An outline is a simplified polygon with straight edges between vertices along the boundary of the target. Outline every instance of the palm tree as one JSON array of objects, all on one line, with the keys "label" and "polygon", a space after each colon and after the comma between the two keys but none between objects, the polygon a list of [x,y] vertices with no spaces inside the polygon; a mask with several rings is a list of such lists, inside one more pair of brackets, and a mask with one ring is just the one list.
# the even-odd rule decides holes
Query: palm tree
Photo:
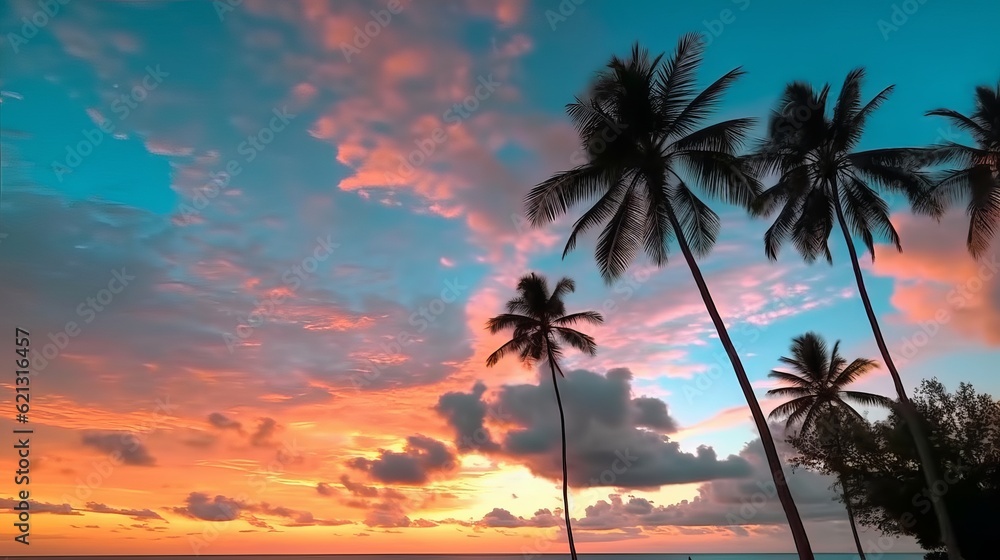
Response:
[{"label": "palm tree", "polygon": [[577,235],[604,223],[596,248],[596,260],[605,283],[610,284],[623,275],[641,248],[657,266],[667,265],[669,243],[675,238],[732,365],[762,439],[769,467],[801,560],[814,560],[806,532],[785,480],[776,447],[749,380],[694,256],[707,254],[714,244],[720,227],[719,217],[689,188],[691,178],[709,195],[746,208],[760,191],[760,181],[742,170],[742,162],[736,155],[754,120],[736,119],[698,128],[719,104],[725,91],[744,73],[738,68],[730,71],[700,92],[696,89],[696,73],[702,58],[702,41],[698,34],[683,35],[671,57],[664,61],[663,54],[651,60],[647,50],[635,45],[628,60],[614,56],[593,82],[588,97],[566,106],[581,138],[588,160],[572,169],[558,173],[533,188],[526,197],[527,217],[534,227],[549,224],[580,201],[598,199],[575,223],[562,256],[575,248]]},{"label": "palm tree", "polygon": [[559,413],[561,430],[563,507],[569,546],[573,560],[578,559],[573,538],[569,507],[567,449],[565,419],[556,373],[565,376],[558,364],[558,358],[562,356],[563,343],[592,356],[596,354],[596,342],[592,337],[571,328],[579,322],[601,325],[603,318],[598,312],[586,311],[567,315],[563,298],[567,294],[575,291],[575,282],[568,278],[562,278],[550,293],[546,277],[532,273],[521,277],[517,287],[518,295],[506,303],[507,312],[488,319],[487,328],[492,335],[507,330],[513,330],[512,338],[489,356],[486,362],[487,367],[495,366],[505,355],[516,352],[523,364],[529,367],[544,358],[549,364]]},{"label": "palm tree", "polygon": [[[891,406],[893,401],[883,396],[865,392],[845,390],[847,386],[878,366],[875,361],[859,358],[848,364],[839,353],[840,340],[836,342],[829,353],[825,341],[815,333],[809,332],[802,336],[794,338],[791,347],[792,357],[782,357],[778,360],[791,368],[792,372],[774,370],[768,376],[781,382],[786,386],[767,391],[768,396],[792,398],[770,412],[769,418],[776,421],[787,417],[786,430],[797,426],[800,435],[815,431],[819,440],[831,447],[837,457],[842,457],[843,434],[832,425],[840,418],[852,416],[863,421],[863,417],[845,400],[865,405]],[[845,480],[843,468],[837,468],[838,483],[841,487],[854,540],[861,560],[866,559],[856,527],[850,493]]]},{"label": "palm tree", "polygon": [[939,116],[947,118],[951,124],[971,134],[977,147],[971,147],[947,141],[934,147],[937,155],[946,161],[955,162],[963,167],[959,169],[945,171],[934,189],[935,194],[950,202],[968,197],[967,212],[970,218],[967,246],[973,256],[979,258],[987,251],[1000,225],[1000,81],[994,90],[984,85],[976,88],[975,108],[970,117],[949,109],[936,109],[928,112],[927,116]]},{"label": "palm tree", "polygon": [[[876,190],[906,195],[915,212],[939,215],[942,207],[928,193],[932,183],[920,167],[934,154],[931,149],[905,148],[853,151],[862,135],[867,119],[888,97],[894,86],[887,87],[862,107],[860,89],[865,70],[858,68],[847,75],[831,117],[826,116],[827,84],[819,93],[804,82],[793,82],[786,87],[777,109],[771,115],[766,138],[746,160],[748,166],[758,177],[771,174],[779,175],[776,184],[763,192],[752,204],[751,213],[757,216],[769,216],[780,206],[781,210],[764,236],[765,252],[770,260],[776,260],[780,246],[790,239],[806,261],[812,263],[821,254],[832,264],[828,241],[836,220],[843,234],[862,301],[883,360],[894,382],[901,414],[907,422],[919,454],[928,486],[940,479],[939,470],[917,413],[908,398],[879,326],[866,289],[851,234],[860,236],[874,259],[874,234],[887,238],[901,252],[898,235],[889,219],[889,207]],[[948,514],[939,498],[934,498],[936,517],[951,560],[961,559]]]}]

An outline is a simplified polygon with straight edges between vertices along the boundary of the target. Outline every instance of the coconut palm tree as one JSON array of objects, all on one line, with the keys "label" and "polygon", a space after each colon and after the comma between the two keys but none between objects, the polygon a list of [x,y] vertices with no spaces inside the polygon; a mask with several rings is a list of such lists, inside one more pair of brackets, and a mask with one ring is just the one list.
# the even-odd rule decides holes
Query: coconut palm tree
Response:
[{"label": "coconut palm tree", "polygon": [[952,142],[947,142],[934,146],[937,155],[946,161],[959,164],[962,168],[943,172],[933,192],[946,202],[954,202],[964,198],[968,199],[967,212],[970,218],[967,246],[971,254],[980,259],[989,248],[1000,225],[1000,81],[994,89],[984,85],[977,87],[975,91],[975,108],[969,117],[949,109],[936,109],[928,112],[927,116],[939,116],[947,118],[952,125],[971,134],[976,146],[971,147]]},{"label": "coconut palm tree", "polygon": [[535,186],[526,197],[528,222],[537,227],[551,223],[580,201],[597,200],[574,224],[563,253],[563,257],[576,246],[577,235],[603,224],[596,246],[596,261],[605,282],[610,284],[623,275],[641,249],[658,266],[666,266],[670,242],[676,240],[730,361],[761,436],[768,464],[801,560],[814,560],[805,530],[785,480],[776,447],[745,370],[695,258],[710,252],[721,226],[717,214],[691,189],[696,183],[706,194],[746,208],[760,191],[760,181],[742,170],[742,162],[736,155],[754,120],[743,118],[702,126],[720,102],[726,90],[744,73],[737,67],[701,91],[696,88],[696,73],[702,58],[703,42],[696,33],[681,37],[674,53],[664,61],[663,54],[651,60],[648,51],[635,44],[627,60],[614,56],[592,83],[587,98],[568,105],[566,110],[578,130],[586,157],[582,163]]},{"label": "coconut palm tree", "polygon": [[576,290],[574,281],[568,278],[562,278],[550,293],[546,278],[532,272],[520,279],[517,287],[518,295],[506,303],[507,312],[488,319],[487,329],[493,334],[512,329],[512,338],[489,356],[486,363],[487,367],[493,367],[505,356],[515,352],[523,363],[529,367],[543,359],[549,363],[560,418],[561,434],[563,507],[569,546],[573,560],[578,559],[573,538],[569,507],[566,429],[564,411],[557,381],[556,372],[565,377],[558,363],[564,345],[575,348],[592,356],[596,354],[596,342],[592,337],[572,328],[578,323],[601,324],[604,318],[595,311],[585,311],[567,315],[563,299],[565,295]]},{"label": "coconut palm tree", "polygon": [[[794,82],[788,85],[770,119],[767,136],[745,161],[756,176],[777,174],[777,182],[758,196],[751,208],[752,215],[769,216],[780,207],[780,211],[764,236],[765,254],[774,262],[782,244],[790,240],[805,260],[812,263],[822,254],[832,265],[828,242],[835,224],[839,226],[845,240],[860,295],[884,363],[894,382],[901,414],[911,430],[929,488],[941,477],[916,411],[910,403],[881,331],[863,279],[852,234],[861,238],[874,260],[874,235],[885,238],[901,251],[899,237],[889,219],[889,207],[878,191],[906,196],[915,212],[940,216],[941,206],[929,193],[932,183],[921,167],[933,159],[934,150],[918,148],[903,148],[854,151],[869,117],[887,99],[893,88],[889,86],[865,104],[861,105],[860,90],[865,71],[859,67],[848,74],[829,118],[826,106],[829,84],[817,93],[808,83]],[[960,556],[947,512],[938,496],[934,501],[936,517],[951,560],[959,560]]]},{"label": "coconut palm tree", "polygon": [[[846,401],[851,401],[862,405],[890,407],[893,401],[883,396],[865,392],[846,390],[847,386],[879,366],[875,361],[859,358],[849,364],[839,353],[840,340],[834,344],[832,351],[828,351],[825,341],[817,333],[809,332],[792,340],[791,351],[792,357],[781,357],[778,361],[791,368],[790,372],[774,370],[768,375],[785,386],[767,391],[768,396],[791,398],[770,412],[769,418],[776,421],[787,417],[786,430],[797,428],[800,435],[815,432],[820,442],[832,448],[836,457],[842,457],[843,435],[836,427],[839,419],[852,416],[863,421],[863,417]],[[849,489],[845,481],[844,469],[837,468],[838,483],[841,487],[854,540],[861,560],[867,560],[856,527]]]}]

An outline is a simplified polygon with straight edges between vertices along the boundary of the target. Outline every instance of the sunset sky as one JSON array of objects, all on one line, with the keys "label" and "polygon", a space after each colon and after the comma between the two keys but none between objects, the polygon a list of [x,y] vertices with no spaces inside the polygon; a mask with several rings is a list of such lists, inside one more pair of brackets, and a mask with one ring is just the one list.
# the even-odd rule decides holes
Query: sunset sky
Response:
[{"label": "sunset sky", "polygon": [[[559,257],[576,210],[552,227],[534,231],[520,217],[529,187],[575,164],[576,136],[564,109],[612,54],[624,55],[637,39],[656,53],[670,51],[685,31],[708,33],[701,86],[739,65],[747,71],[714,119],[766,116],[786,82],[797,79],[838,88],[852,67],[866,66],[865,100],[892,83],[897,90],[871,121],[861,149],[969,140],[925,111],[943,106],[970,113],[974,87],[1000,78],[1000,5],[995,0],[906,2],[909,16],[889,0],[828,2],[738,0],[613,2],[602,0],[392,2],[324,2],[307,0],[55,2],[59,13],[46,17],[36,0],[1,3],[0,91],[4,166],[0,210],[0,305],[4,332],[27,329],[36,352],[31,387],[31,549],[12,542],[13,452],[13,376],[0,378],[2,554],[193,553],[566,552],[559,485],[559,428],[550,379],[511,360],[486,370],[485,357],[506,340],[483,330],[527,271],[577,280],[568,309],[601,311],[607,324],[590,330],[600,346],[596,357],[567,354],[563,384],[570,441],[571,510],[579,552],[792,552],[792,540],[776,498],[750,511],[743,505],[771,479],[744,399],[681,255],[660,271],[640,260],[615,287],[601,282],[590,235],[564,261]],[[964,250],[966,221],[960,209],[940,221],[914,217],[895,199],[892,213],[905,253],[883,246],[861,257],[873,302],[908,391],[935,375],[952,391],[961,380],[999,396],[1000,296],[997,250],[977,264]],[[790,246],[769,264],[760,241],[768,224],[716,203],[724,224],[718,246],[701,264],[766,413],[775,407],[767,375],[795,336],[814,329],[852,358],[879,358],[838,231],[832,238],[833,264],[804,265]],[[828,488],[833,479],[800,470],[789,478],[816,552],[851,550],[846,513]],[[887,372],[879,369],[856,388],[895,396]],[[884,553],[919,550],[911,540],[899,539]],[[878,530],[865,528],[862,543],[878,540]]]}]

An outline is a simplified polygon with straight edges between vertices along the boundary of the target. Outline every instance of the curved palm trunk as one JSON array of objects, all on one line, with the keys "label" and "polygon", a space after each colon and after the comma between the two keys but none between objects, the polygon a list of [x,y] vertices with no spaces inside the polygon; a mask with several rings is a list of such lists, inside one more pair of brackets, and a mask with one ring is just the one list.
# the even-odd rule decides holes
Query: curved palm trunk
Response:
[{"label": "curved palm trunk", "polygon": [[855,543],[861,560],[866,560],[866,556],[862,547],[857,529],[849,492],[846,484],[844,481],[842,476],[840,476],[839,481],[843,494],[853,538]]},{"label": "curved palm trunk", "polygon": [[[934,487],[934,483],[941,480],[937,462],[933,456],[929,440],[925,434],[915,407],[908,398],[895,365],[889,352],[870,301],[859,264],[856,251],[847,226],[840,203],[838,190],[834,184],[833,198],[839,224],[846,242],[860,295],[884,363],[892,378],[900,402],[898,408],[903,419],[910,429],[920,460],[926,483],[929,489]],[[936,492],[930,492],[942,540],[947,550],[949,560],[962,560],[960,552],[944,502]]]},{"label": "curved palm trunk", "polygon": [[683,255],[691,271],[700,293],[732,365],[751,412],[755,424],[758,429],[779,500],[789,523],[799,560],[815,560],[803,523],[785,479],[779,456],[765,417],[759,405],[739,356],[711,296],[710,292],[684,236],[681,226],[673,212],[669,211],[669,217]]},{"label": "curved palm trunk", "polygon": [[557,381],[555,359],[550,351],[548,357],[560,418],[562,457],[562,488],[564,507],[563,506],[568,542],[572,560],[577,560],[577,554],[573,537],[571,525],[571,515],[569,511],[567,447],[566,432],[564,413]]}]

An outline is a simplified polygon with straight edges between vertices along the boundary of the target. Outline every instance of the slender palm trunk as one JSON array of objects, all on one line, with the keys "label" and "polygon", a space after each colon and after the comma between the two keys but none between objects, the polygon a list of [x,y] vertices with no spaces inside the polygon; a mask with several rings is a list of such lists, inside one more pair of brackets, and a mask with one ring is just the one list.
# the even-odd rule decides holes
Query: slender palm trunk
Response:
[{"label": "slender palm trunk", "polygon": [[843,462],[845,459],[845,453],[843,447],[843,432],[834,431],[831,435],[835,438],[835,451],[838,458],[839,467],[834,469],[837,471],[838,481],[841,487],[852,534],[857,550],[861,560],[866,560],[866,556],[862,547],[858,533],[854,515],[850,492],[845,479]]},{"label": "slender palm trunk", "polygon": [[779,456],[765,417],[756,398],[746,372],[713,300],[703,276],[687,243],[681,226],[672,210],[669,216],[683,255],[691,271],[700,293],[726,352],[730,359],[760,435],[770,471],[774,482],[779,500],[789,523],[799,560],[814,560],[814,556],[802,521],[784,476]]},{"label": "slender palm trunk", "polygon": [[562,488],[564,507],[563,506],[568,541],[572,560],[577,560],[577,554],[573,537],[571,523],[571,514],[569,510],[568,481],[567,443],[564,413],[557,381],[555,359],[550,351],[548,357],[560,418],[562,457]]},{"label": "slender palm trunk", "polygon": [[[870,301],[859,264],[856,251],[847,226],[838,196],[838,190],[834,184],[833,198],[839,224],[845,239],[862,301],[865,309],[884,363],[892,378],[900,402],[898,406],[900,414],[910,430],[918,453],[928,489],[934,488],[934,483],[942,480],[937,462],[933,456],[930,443],[923,429],[920,418],[914,406],[907,396],[899,374],[889,352]],[[932,501],[942,540],[947,550],[949,560],[962,560],[959,547],[953,531],[951,521],[944,502],[937,493],[930,491]]]},{"label": "slender palm trunk", "polygon": [[851,497],[847,486],[842,475],[839,478],[839,482],[842,489],[845,504],[853,537],[861,560],[866,560],[866,556],[862,547],[857,529],[851,501]]}]

